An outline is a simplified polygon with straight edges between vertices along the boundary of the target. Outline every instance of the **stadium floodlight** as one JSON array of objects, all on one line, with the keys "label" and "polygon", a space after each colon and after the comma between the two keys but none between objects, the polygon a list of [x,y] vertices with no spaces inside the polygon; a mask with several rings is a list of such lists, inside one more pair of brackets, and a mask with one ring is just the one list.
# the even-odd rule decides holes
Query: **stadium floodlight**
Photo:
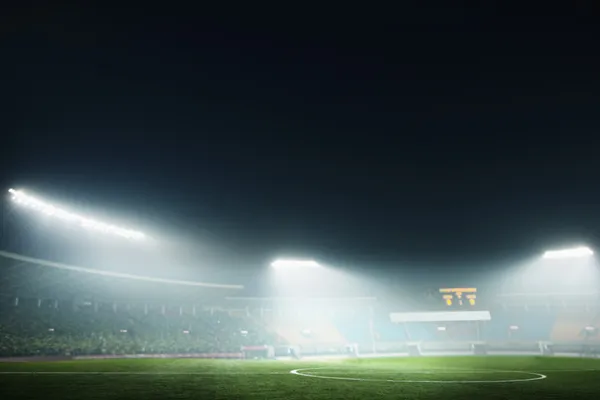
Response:
[{"label": "stadium floodlight", "polygon": [[118,236],[133,240],[142,240],[147,237],[141,232],[128,229],[100,222],[93,219],[69,212],[63,209],[26,194],[21,190],[16,190],[12,188],[8,190],[12,196],[12,200],[22,206],[27,207],[44,214],[50,216],[72,223],[77,224],[84,228]]},{"label": "stadium floodlight", "polygon": [[543,255],[543,259],[560,259],[572,258],[591,257],[594,253],[590,248],[583,246],[579,247],[559,250],[554,250],[546,251]]},{"label": "stadium floodlight", "polygon": [[280,269],[295,269],[316,268],[320,268],[321,266],[319,263],[313,260],[303,260],[283,259],[279,259],[272,262],[271,265],[273,268]]}]

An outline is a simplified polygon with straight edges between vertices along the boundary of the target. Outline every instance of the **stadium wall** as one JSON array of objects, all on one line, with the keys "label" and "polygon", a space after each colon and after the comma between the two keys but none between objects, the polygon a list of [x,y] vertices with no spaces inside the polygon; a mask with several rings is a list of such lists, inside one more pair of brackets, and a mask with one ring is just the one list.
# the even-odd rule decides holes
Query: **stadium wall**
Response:
[{"label": "stadium wall", "polygon": [[156,358],[190,358],[213,359],[240,359],[244,358],[243,353],[183,353],[161,354],[143,354],[121,355],[100,355],[78,356],[72,357],[73,360],[111,359],[133,359]]}]

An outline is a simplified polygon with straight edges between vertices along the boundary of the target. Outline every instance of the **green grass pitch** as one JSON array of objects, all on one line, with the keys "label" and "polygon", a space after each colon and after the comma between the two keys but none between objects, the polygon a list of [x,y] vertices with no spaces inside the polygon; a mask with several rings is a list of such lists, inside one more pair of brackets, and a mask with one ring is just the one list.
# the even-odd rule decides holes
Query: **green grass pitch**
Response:
[{"label": "green grass pitch", "polygon": [[161,399],[315,399],[482,399],[596,399],[600,398],[600,360],[573,358],[493,356],[487,357],[443,357],[352,359],[334,361],[233,361],[177,359],[134,359],[78,361],[43,363],[0,363],[0,399]]}]

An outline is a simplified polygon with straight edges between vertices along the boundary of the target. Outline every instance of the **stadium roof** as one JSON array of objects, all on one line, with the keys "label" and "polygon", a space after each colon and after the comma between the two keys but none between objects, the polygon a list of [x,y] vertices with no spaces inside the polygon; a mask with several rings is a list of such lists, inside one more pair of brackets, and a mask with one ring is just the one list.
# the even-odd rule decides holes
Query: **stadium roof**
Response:
[{"label": "stadium roof", "polygon": [[167,279],[116,272],[71,265],[29,257],[18,254],[0,251],[0,277],[4,295],[38,296],[43,297],[90,297],[106,300],[157,300],[174,302],[216,296],[222,297],[236,292],[243,289],[243,285],[236,285],[204,282]]}]

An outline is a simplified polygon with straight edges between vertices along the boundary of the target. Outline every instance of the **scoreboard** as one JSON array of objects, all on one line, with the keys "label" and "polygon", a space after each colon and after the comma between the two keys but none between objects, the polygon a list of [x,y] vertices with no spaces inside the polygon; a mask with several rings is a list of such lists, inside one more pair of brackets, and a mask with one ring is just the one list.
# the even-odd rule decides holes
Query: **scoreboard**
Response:
[{"label": "scoreboard", "polygon": [[439,290],[446,305],[450,307],[475,306],[476,302],[477,288],[441,288]]}]

